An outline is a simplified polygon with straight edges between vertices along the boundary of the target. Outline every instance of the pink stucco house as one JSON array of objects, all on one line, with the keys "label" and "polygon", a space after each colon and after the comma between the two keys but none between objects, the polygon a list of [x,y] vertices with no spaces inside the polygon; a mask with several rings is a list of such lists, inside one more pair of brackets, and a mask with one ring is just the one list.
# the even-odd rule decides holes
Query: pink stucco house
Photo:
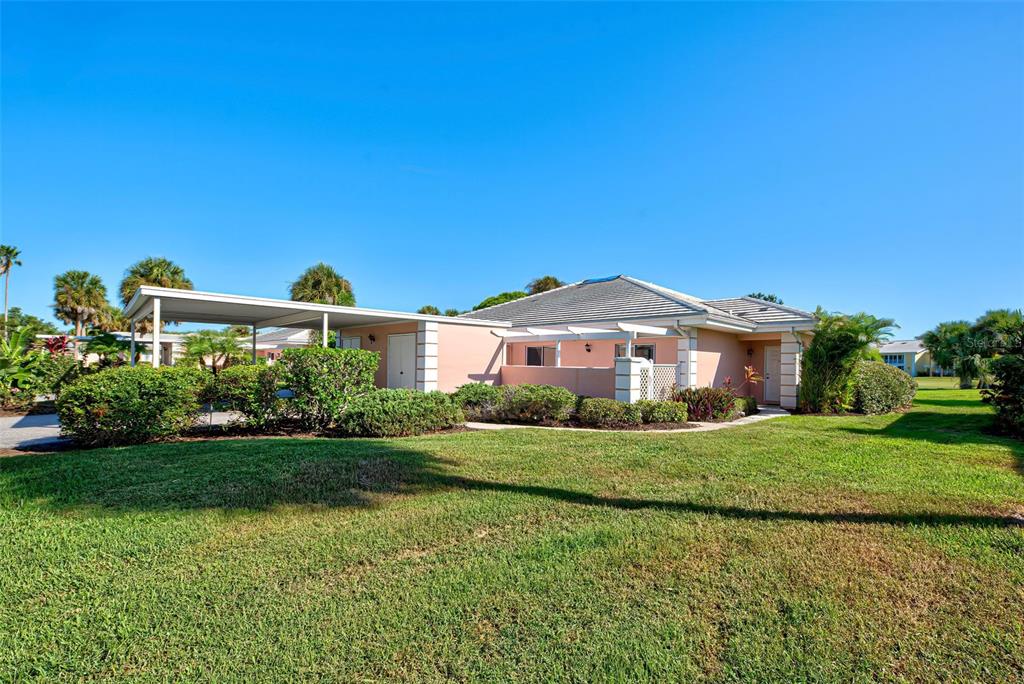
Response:
[{"label": "pink stucco house", "polygon": [[339,346],[372,350],[380,354],[377,386],[452,391],[466,382],[555,384],[583,395],[633,400],[666,396],[672,387],[741,385],[745,366],[755,366],[765,381],[744,389],[763,403],[792,408],[797,404],[801,353],[815,326],[815,317],[806,311],[745,297],[706,300],[623,275],[577,282],[554,290],[454,317],[419,314],[143,286],[124,309],[133,322],[146,319],[253,325],[255,329],[276,328],[315,329],[336,330]]}]

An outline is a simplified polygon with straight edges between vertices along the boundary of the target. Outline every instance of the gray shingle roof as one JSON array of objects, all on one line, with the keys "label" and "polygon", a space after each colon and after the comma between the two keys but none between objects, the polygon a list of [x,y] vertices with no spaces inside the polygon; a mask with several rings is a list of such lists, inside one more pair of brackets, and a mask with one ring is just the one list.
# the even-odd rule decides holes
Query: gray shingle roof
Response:
[{"label": "gray shingle roof", "polygon": [[575,323],[678,316],[691,314],[704,311],[697,306],[676,301],[621,277],[571,284],[557,289],[464,314],[463,317],[510,321],[514,325],[537,325]]},{"label": "gray shingle roof", "polygon": [[514,326],[563,324],[675,317],[704,313],[755,323],[768,323],[813,320],[813,316],[806,312],[748,298],[743,298],[706,301],[680,292],[625,276],[586,280],[546,292],[464,314],[462,317],[509,321]]}]

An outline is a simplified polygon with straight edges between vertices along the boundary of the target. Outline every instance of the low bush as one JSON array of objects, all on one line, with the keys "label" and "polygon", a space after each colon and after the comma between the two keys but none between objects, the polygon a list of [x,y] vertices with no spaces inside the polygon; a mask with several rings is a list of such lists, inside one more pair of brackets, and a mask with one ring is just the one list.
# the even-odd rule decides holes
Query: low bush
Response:
[{"label": "low bush", "polygon": [[296,416],[305,428],[319,432],[328,429],[356,398],[367,394],[374,390],[374,376],[379,363],[379,354],[365,350],[314,347],[284,350],[280,363],[282,384],[295,393],[291,405]]},{"label": "low bush", "polygon": [[176,436],[193,425],[200,415],[200,396],[205,390],[208,374],[192,368],[166,367],[155,369],[149,366],[131,367],[123,366],[80,377],[63,389],[56,403],[63,434],[86,446],[100,446],[134,444]]},{"label": "low bush", "polygon": [[415,435],[450,428],[463,422],[464,418],[462,411],[452,397],[441,392],[422,392],[406,389],[381,389],[353,399],[339,421],[340,427],[349,434],[370,437],[395,437]]},{"label": "low bush", "polygon": [[852,407],[854,411],[867,414],[880,414],[887,413],[911,406],[916,390],[916,384],[908,374],[899,369],[879,361],[859,361],[855,368],[852,381]]},{"label": "low bush", "polygon": [[735,408],[747,416],[757,414],[759,410],[756,399],[751,396],[741,396],[736,398]]},{"label": "low bush", "polygon": [[670,401],[641,400],[635,403],[641,413],[642,419],[644,424],[657,423],[664,423],[685,422],[687,419],[687,406],[679,402]]},{"label": "low bush", "polygon": [[243,414],[249,426],[258,429],[268,428],[284,416],[286,404],[277,394],[280,384],[280,366],[244,364],[226,367],[216,376],[213,397],[216,401],[224,403],[229,408]]},{"label": "low bush", "polygon": [[640,407],[636,404],[630,404],[606,398],[587,398],[581,402],[578,411],[578,420],[584,425],[593,427],[610,428],[640,425],[643,421]]},{"label": "low bush", "polygon": [[990,389],[982,390],[983,400],[995,408],[995,429],[1004,433],[1024,437],[1024,357],[1020,354],[1007,354],[994,359],[991,363],[993,381]]},{"label": "low bush", "polygon": [[63,354],[54,355],[42,354],[36,364],[37,382],[35,386],[35,394],[48,394],[59,395],[62,389],[80,376],[83,372],[83,365],[71,355]]},{"label": "low bush", "polygon": [[546,422],[562,422],[568,420],[576,405],[576,395],[560,386],[521,384],[521,385],[502,386],[498,412],[500,419],[517,422],[539,423]]},{"label": "low bush", "polygon": [[736,397],[729,388],[701,387],[697,388],[677,388],[673,395],[673,400],[686,405],[688,420],[700,421],[723,420],[731,417],[735,410]]},{"label": "low bush", "polygon": [[482,383],[470,383],[461,386],[452,394],[452,398],[463,410],[467,419],[472,420],[489,420],[494,418],[500,404],[502,394],[499,387]]}]

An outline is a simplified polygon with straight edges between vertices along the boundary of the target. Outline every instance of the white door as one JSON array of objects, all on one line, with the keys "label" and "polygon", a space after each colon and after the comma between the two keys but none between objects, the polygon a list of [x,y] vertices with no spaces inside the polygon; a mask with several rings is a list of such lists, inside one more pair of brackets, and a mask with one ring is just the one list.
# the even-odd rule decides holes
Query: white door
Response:
[{"label": "white door", "polygon": [[780,382],[781,350],[780,346],[765,346],[764,375],[764,401],[767,403],[779,403],[780,399]]},{"label": "white door", "polygon": [[387,371],[387,387],[392,388],[415,388],[415,360],[416,334],[410,334],[388,335]]}]

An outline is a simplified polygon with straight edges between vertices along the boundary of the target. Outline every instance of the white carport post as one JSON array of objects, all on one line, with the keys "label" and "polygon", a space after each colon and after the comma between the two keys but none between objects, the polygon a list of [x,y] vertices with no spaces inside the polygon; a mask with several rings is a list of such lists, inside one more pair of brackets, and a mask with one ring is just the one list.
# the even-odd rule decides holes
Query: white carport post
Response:
[{"label": "white carport post", "polygon": [[555,347],[555,367],[561,367],[561,339],[556,340]]},{"label": "white carport post", "polygon": [[322,316],[322,335],[321,346],[325,348],[328,347],[328,330],[329,332],[328,323],[328,315],[325,311]]},{"label": "white carport post", "polygon": [[136,320],[132,317],[130,324],[130,366],[133,367],[136,365]]},{"label": "white carport post", "polygon": [[152,366],[159,369],[161,360],[161,320],[161,302],[160,298],[153,298],[153,328],[152,335],[153,339],[152,344]]}]

